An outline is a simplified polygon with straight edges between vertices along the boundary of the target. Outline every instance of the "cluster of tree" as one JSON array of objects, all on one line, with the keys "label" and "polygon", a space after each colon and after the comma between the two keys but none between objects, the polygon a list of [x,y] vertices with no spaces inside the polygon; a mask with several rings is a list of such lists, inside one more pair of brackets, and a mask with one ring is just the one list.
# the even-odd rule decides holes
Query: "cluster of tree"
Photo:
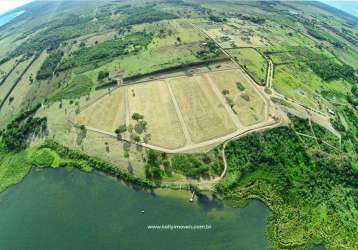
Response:
[{"label": "cluster of tree", "polygon": [[107,71],[99,71],[98,74],[97,79],[100,81],[104,80],[104,79],[109,77],[109,72]]},{"label": "cluster of tree", "polygon": [[59,71],[63,71],[74,67],[88,65],[95,65],[100,62],[105,60],[114,58],[123,55],[132,54],[136,54],[141,50],[146,48],[153,39],[153,34],[148,33],[144,32],[134,32],[123,37],[110,40],[100,43],[90,47],[84,47],[75,52],[69,57],[64,59],[60,64],[57,70]]},{"label": "cluster of tree", "polygon": [[120,126],[116,129],[115,130],[114,132],[116,133],[118,139],[121,140],[122,138],[122,134],[126,132],[127,130],[127,126],[124,124]]},{"label": "cluster of tree", "polygon": [[355,71],[351,66],[344,64],[339,64],[333,60],[328,59],[326,60],[314,61],[308,62],[309,67],[319,76],[324,80],[327,81],[341,78],[346,80],[351,83],[357,83],[358,79],[355,75]]},{"label": "cluster of tree", "polygon": [[344,46],[344,44],[337,39],[326,32],[323,31],[318,29],[319,28],[311,27],[306,27],[307,29],[307,33],[313,37],[314,37],[318,39],[323,41],[327,41],[333,45],[338,48],[343,48]]},{"label": "cluster of tree", "polygon": [[173,14],[165,12],[159,9],[159,7],[154,5],[146,5],[148,6],[140,7],[135,7],[128,9],[123,10],[122,12],[127,16],[125,20],[121,24],[125,26],[146,23],[150,23],[159,21],[164,20],[168,20],[177,18],[177,16]]},{"label": "cluster of tree", "polygon": [[354,84],[353,84],[351,89],[352,95],[348,95],[347,98],[349,103],[351,103],[354,107],[358,106],[358,82]]},{"label": "cluster of tree", "polygon": [[[306,140],[304,144],[295,133],[287,128],[278,128],[261,133],[253,134],[234,142],[227,144],[226,153],[228,165],[228,174],[224,181],[217,186],[217,190],[226,194],[232,193],[237,188],[246,192],[248,197],[253,194],[267,200],[277,213],[273,218],[275,228],[282,228],[282,235],[289,233],[286,228],[291,228],[296,225],[295,230],[308,233],[304,237],[310,242],[312,232],[323,231],[328,227],[333,228],[328,236],[331,240],[337,237],[338,230],[342,230],[345,236],[357,230],[358,186],[358,170],[354,166],[355,159],[339,151],[326,153],[320,146],[313,144],[306,148]],[[321,213],[316,214],[318,209],[336,220],[322,220]],[[286,218],[287,215],[290,219],[290,223],[282,222],[282,218]],[[306,223],[301,223],[303,218]],[[302,228],[296,228],[303,224]],[[309,127],[308,124],[302,127]]]},{"label": "cluster of tree", "polygon": [[160,181],[163,175],[171,176],[173,171],[175,171],[182,174],[187,177],[198,179],[202,177],[217,176],[221,174],[224,168],[221,156],[217,148],[209,153],[193,155],[189,154],[179,154],[169,155],[152,150],[148,150],[147,152],[145,169],[147,178],[153,180]]},{"label": "cluster of tree", "polygon": [[217,46],[214,41],[210,39],[206,39],[205,42],[200,45],[201,49],[200,50],[196,52],[196,55],[199,59],[203,60],[207,60],[216,58],[220,55],[221,51],[220,50]]},{"label": "cluster of tree", "polygon": [[253,16],[249,16],[241,14],[238,14],[238,18],[242,20],[246,20],[260,25],[264,23],[265,23],[266,19],[261,17]]},{"label": "cluster of tree", "polygon": [[149,179],[157,181],[160,181],[162,177],[163,173],[163,171],[161,168],[162,161],[160,158],[159,153],[151,149],[147,151],[147,158],[146,162],[145,169],[146,178]]},{"label": "cluster of tree", "polygon": [[63,51],[59,50],[57,50],[49,55],[49,56],[44,62],[41,67],[36,76],[36,79],[41,80],[46,79],[52,77],[58,64],[59,64],[64,54]]},{"label": "cluster of tree", "polygon": [[17,47],[11,54],[11,56],[15,56],[23,54],[33,54],[38,53],[46,49],[51,50],[57,49],[61,43],[66,41],[80,36],[87,33],[97,31],[98,27],[96,24],[89,22],[88,17],[80,17],[72,15],[66,17],[61,21],[57,21],[52,23],[42,31],[39,32],[29,39]]},{"label": "cluster of tree", "polygon": [[30,110],[23,113],[18,116],[8,124],[6,128],[0,132],[0,137],[1,135],[3,145],[7,151],[15,151],[15,152],[23,150],[28,146],[29,139],[34,136],[37,136],[47,131],[47,117],[38,118],[40,117],[33,117],[34,114],[39,107],[40,106],[36,106],[36,107]]},{"label": "cluster of tree", "polygon": [[[121,170],[120,168],[109,163],[103,161],[94,157],[92,157],[82,153],[82,152],[70,149],[60,144],[53,140],[47,140],[42,146],[42,148],[48,148],[54,150],[61,157],[65,160],[73,160],[71,161],[63,161],[63,164],[65,164],[81,161],[86,163],[89,167],[105,173],[130,183],[146,188],[152,188],[156,185],[150,181],[139,178]],[[75,164],[72,166],[80,168],[84,166],[82,165]]]},{"label": "cluster of tree", "polygon": [[[300,214],[304,212],[309,221],[315,220],[315,214],[310,211],[324,202],[326,206],[327,214],[338,216],[338,221],[345,220],[345,230],[351,231],[358,218],[358,198],[357,194],[358,184],[358,169],[353,165],[356,160],[339,151],[331,151],[327,154],[319,145],[311,146],[306,149],[305,145],[293,131],[287,128],[277,128],[261,133],[255,133],[236,141],[229,143],[225,149],[228,165],[228,177],[217,187],[218,191],[226,193],[241,185],[246,188],[256,182],[264,183],[271,188],[268,193],[278,195],[277,199],[269,199],[272,205],[286,204],[282,209],[294,207]],[[310,127],[301,121],[296,123],[299,128],[304,130]],[[314,128],[319,137],[327,137],[323,129],[319,131]],[[261,197],[266,198],[264,190]],[[348,213],[351,216],[342,218]],[[294,221],[298,218],[290,218]],[[277,204],[274,202],[282,202]]]},{"label": "cluster of tree", "polygon": [[214,22],[225,22],[228,20],[224,17],[220,17],[215,15],[210,14],[212,15],[209,15],[209,20],[213,21]]},{"label": "cluster of tree", "polygon": [[207,177],[211,175],[220,175],[223,169],[223,164],[222,166],[221,158],[216,155],[214,157],[207,154],[199,155],[179,154],[175,154],[171,159],[170,163],[173,170],[175,170],[184,175],[191,178],[198,179],[201,177]]}]

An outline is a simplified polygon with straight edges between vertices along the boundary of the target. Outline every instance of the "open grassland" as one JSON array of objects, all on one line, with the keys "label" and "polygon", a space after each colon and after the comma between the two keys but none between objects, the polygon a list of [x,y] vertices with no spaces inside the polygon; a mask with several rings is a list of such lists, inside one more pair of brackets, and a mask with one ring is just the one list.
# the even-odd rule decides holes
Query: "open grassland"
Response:
[{"label": "open grassland", "polygon": [[257,25],[247,22],[241,22],[230,18],[226,24],[210,24],[205,21],[197,24],[202,28],[224,48],[243,47],[261,47],[267,45],[267,42],[264,38],[260,33],[261,28]]},{"label": "open grassland", "polygon": [[36,74],[47,57],[49,55],[45,52],[43,52],[31,65],[27,71],[26,71],[17,85],[13,90],[10,96],[10,98],[13,100],[7,104],[3,106],[1,110],[0,123],[6,123],[6,121],[10,121],[15,115],[21,111],[22,105],[28,93],[33,86],[30,79],[34,79]]},{"label": "open grassland", "polygon": [[207,80],[204,76],[194,76],[190,77],[183,77],[170,80],[170,84],[173,90],[177,102],[192,139],[195,142],[200,142],[222,136],[230,133],[236,130],[235,125],[226,111],[225,108],[218,98]]},{"label": "open grassland", "polygon": [[240,49],[233,49],[228,51],[242,67],[247,70],[254,80],[261,85],[265,85],[267,70],[267,63],[265,59],[259,52],[252,48],[244,48]]},{"label": "open grassland", "polygon": [[232,108],[239,118],[240,122],[245,126],[249,126],[265,120],[265,103],[248,81],[244,78],[240,71],[226,71],[224,72],[218,72],[210,73],[209,75],[215,82],[222,93],[227,92],[225,96],[228,103]]},{"label": "open grassland", "polygon": [[[31,62],[32,58],[30,58],[19,63],[16,67],[7,78],[0,87],[0,103],[2,102],[9,92],[20,76],[24,71],[29,64]],[[6,106],[9,103],[5,103]]]},{"label": "open grassland", "polygon": [[112,92],[101,98],[78,114],[75,119],[76,123],[100,129],[109,132],[114,133],[114,130],[121,125],[125,124],[126,113],[125,104],[125,88],[120,88]]},{"label": "open grassland", "polygon": [[22,57],[18,56],[20,57],[14,57],[2,64],[0,64],[0,84],[2,80],[16,65],[17,61],[18,60]]},{"label": "open grassland", "polygon": [[0,40],[0,58],[2,58],[12,51],[18,46],[26,40],[27,39],[19,39],[18,35],[14,34],[12,34],[10,35],[5,37]]},{"label": "open grassland", "polygon": [[340,79],[338,80],[334,80],[326,83],[324,89],[321,89],[321,95],[327,100],[334,104],[337,103],[343,104],[347,103],[347,98],[346,96],[351,94],[351,88],[352,86],[347,81]]},{"label": "open grassland", "polygon": [[305,106],[319,110],[325,111],[330,105],[326,101],[321,99],[320,92],[321,90],[325,89],[327,83],[326,83],[306,66],[307,65],[301,64],[287,64],[275,68],[273,86],[275,90],[281,94],[297,101]]},{"label": "open grassland", "polygon": [[[111,162],[123,171],[130,172],[138,176],[144,176],[144,165],[143,158],[145,154],[145,150],[138,148],[134,145],[126,145],[115,138],[110,136],[88,130],[82,131],[79,129],[74,127],[68,120],[69,115],[74,113],[77,108],[75,104],[71,104],[69,100],[64,100],[60,106],[59,102],[53,103],[49,106],[39,110],[37,114],[40,117],[45,115],[48,119],[48,137],[54,139],[60,143],[72,149],[79,150],[86,154],[97,157],[105,161]],[[90,98],[82,97],[78,99],[79,106],[85,106],[90,104],[95,100],[105,94],[108,90],[101,90],[93,93]],[[41,144],[43,140],[37,140],[32,143],[32,146],[37,146]],[[128,152],[129,158],[125,157],[126,152]]]},{"label": "open grassland", "polygon": [[133,30],[142,32],[144,31],[148,32],[159,33],[159,37],[155,38],[151,46],[156,48],[163,47],[168,47],[176,45],[181,45],[194,43],[206,40],[201,34],[193,29],[193,27],[184,20],[180,19],[176,19],[174,20],[162,21],[153,23],[141,24],[133,26]]},{"label": "open grassland", "polygon": [[[171,149],[178,148],[185,145],[185,140],[179,120],[176,112],[175,107],[170,95],[167,84],[163,81],[155,81],[144,84],[131,86],[128,89],[129,113],[131,118],[134,113],[138,113],[144,115],[144,120],[148,123],[146,132],[150,134],[149,144],[156,145]],[[130,122],[135,125],[133,120]]]},{"label": "open grassland", "polygon": [[271,58],[272,62],[276,65],[292,63],[303,62],[310,62],[310,61],[334,59],[334,55],[327,50],[323,49],[319,49],[315,47],[305,47],[300,46],[296,47],[287,47],[280,49],[271,49],[267,51],[268,56]]},{"label": "open grassland", "polygon": [[52,98],[53,101],[64,99],[74,99],[82,96],[89,95],[91,91],[94,87],[94,83],[87,75],[83,74],[79,75],[75,75],[72,80],[67,83],[65,83],[67,84],[56,91]]},{"label": "open grassland", "polygon": [[334,48],[334,53],[343,61],[349,65],[350,65],[356,69],[358,69],[358,45],[355,49],[349,48],[350,47],[342,49]]},{"label": "open grassland", "polygon": [[111,77],[117,78],[119,74],[120,76],[128,77],[145,74],[155,71],[161,70],[167,68],[183,65],[191,63],[200,62],[200,61],[192,50],[197,50],[194,48],[198,48],[198,44],[192,45],[185,45],[159,48],[143,51],[135,55],[131,55],[123,57],[120,57],[92,71],[86,72],[86,73],[93,81],[97,79],[98,71],[108,71]]}]

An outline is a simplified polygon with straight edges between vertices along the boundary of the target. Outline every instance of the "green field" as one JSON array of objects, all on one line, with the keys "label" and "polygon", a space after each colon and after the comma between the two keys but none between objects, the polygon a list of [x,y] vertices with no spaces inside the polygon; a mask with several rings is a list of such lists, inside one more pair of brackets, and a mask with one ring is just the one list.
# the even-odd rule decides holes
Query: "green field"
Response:
[{"label": "green field", "polygon": [[[128,87],[129,114],[131,118],[134,113],[142,114],[144,116],[144,120],[148,123],[146,132],[151,136],[148,143],[171,149],[182,147],[186,143],[178,117],[170,94],[166,82],[162,81],[154,81],[142,85],[132,86]],[[129,122],[135,127],[135,122],[133,119]]]},{"label": "green field", "polygon": [[22,109],[26,108],[24,102],[27,96],[30,91],[34,86],[31,81],[35,81],[35,76],[40,67],[48,55],[45,51],[33,62],[29,68],[22,77],[12,92],[10,96],[13,100],[8,105],[4,105],[1,110],[2,114],[0,118],[0,123],[5,123],[5,121],[9,121]]},{"label": "green field", "polygon": [[90,78],[85,75],[75,75],[74,78],[63,87],[61,88],[53,95],[52,100],[55,101],[63,99],[73,99],[86,95],[90,94],[91,91],[94,86],[94,84]]},{"label": "green field", "polygon": [[253,125],[257,123],[261,122],[265,120],[265,104],[262,98],[258,94],[250,83],[243,76],[240,71],[227,71],[223,72],[211,73],[210,76],[214,81],[217,85],[221,92],[228,91],[225,97],[228,103],[232,108],[238,117],[243,126],[248,126]]},{"label": "green field", "polygon": [[[24,12],[5,24],[0,17],[0,192],[21,181],[33,166],[40,170],[45,167],[65,167],[68,172],[74,168],[89,172],[94,169],[152,193],[158,188],[173,189],[189,189],[194,201],[190,206],[199,206],[205,216],[223,208],[221,198],[234,207],[244,206],[249,198],[260,199],[272,209],[265,230],[269,246],[250,245],[251,249],[309,249],[318,244],[327,249],[358,249],[358,211],[357,207],[358,179],[358,18],[317,1],[180,1],[174,0],[162,1],[148,0],[118,1],[102,0],[98,1],[34,1],[15,10]],[[9,237],[15,244],[26,240],[21,230]],[[98,231],[98,240],[108,234],[108,223]],[[223,249],[238,249],[228,237]],[[178,232],[174,239],[188,243],[189,248],[194,246]],[[222,232],[236,230],[222,223]],[[62,240],[71,245],[71,240],[65,235]],[[152,213],[146,209],[143,219]],[[108,215],[114,209],[108,204]]]},{"label": "green field", "polygon": [[257,83],[261,85],[265,85],[266,81],[267,69],[267,62],[263,56],[256,50],[252,48],[243,48],[241,49],[235,49],[229,50],[229,52],[235,59],[250,75]]},{"label": "green field", "polygon": [[226,113],[225,109],[217,97],[206,79],[202,76],[194,76],[192,77],[184,77],[170,80],[170,84],[173,90],[174,95],[189,131],[191,137],[194,142],[199,142],[219,137],[234,131],[236,128],[228,113]]}]

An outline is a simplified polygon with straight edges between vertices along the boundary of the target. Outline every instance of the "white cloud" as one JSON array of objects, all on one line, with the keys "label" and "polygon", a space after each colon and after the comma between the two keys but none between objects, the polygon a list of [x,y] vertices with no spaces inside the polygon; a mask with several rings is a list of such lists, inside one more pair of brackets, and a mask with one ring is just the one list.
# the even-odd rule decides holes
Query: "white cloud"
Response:
[{"label": "white cloud", "polygon": [[10,11],[10,10],[21,6],[34,0],[0,0],[0,14],[1,14],[5,12]]}]

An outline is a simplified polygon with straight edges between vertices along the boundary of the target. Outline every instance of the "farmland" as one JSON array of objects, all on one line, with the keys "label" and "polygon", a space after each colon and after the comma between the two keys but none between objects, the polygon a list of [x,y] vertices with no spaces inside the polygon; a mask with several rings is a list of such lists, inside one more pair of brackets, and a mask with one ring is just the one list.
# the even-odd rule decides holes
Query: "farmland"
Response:
[{"label": "farmland", "polygon": [[213,74],[210,74],[210,76],[216,83],[222,93],[227,92],[225,96],[227,101],[233,109],[239,118],[241,123],[245,126],[252,125],[261,122],[265,119],[265,103],[252,86],[248,82],[239,71],[229,71],[227,72],[221,72]]},{"label": "farmland", "polygon": [[[183,117],[188,127],[191,137],[194,142],[199,142],[221,136],[234,131],[235,129],[235,125],[228,114],[225,111],[223,105],[215,95],[206,79],[202,76],[195,76],[191,77],[186,77],[178,79],[174,79],[170,81],[170,84],[173,89],[174,95],[183,114]],[[211,123],[211,127],[207,125]]]},{"label": "farmland", "polygon": [[125,89],[122,88],[112,92],[105,96],[86,108],[77,116],[75,121],[76,123],[98,128],[108,132],[113,132],[116,128],[125,123],[126,119],[125,112],[126,112],[125,105]]},{"label": "farmland", "polygon": [[[144,120],[148,123],[147,128],[147,132],[150,136],[149,143],[168,148],[177,148],[181,147],[186,143],[178,117],[167,85],[164,81],[160,81],[156,82],[151,82],[141,85],[128,87],[129,116],[132,117],[134,113],[144,114]],[[133,124],[133,119],[130,124]]]},{"label": "farmland", "polygon": [[[75,168],[87,172],[94,169],[152,192],[158,188],[191,190],[190,201],[199,202],[207,215],[209,210],[220,210],[223,198],[232,206],[241,206],[254,197],[265,202],[271,209],[266,232],[270,249],[309,249],[318,243],[329,249],[357,249],[357,223],[358,75],[357,61],[358,18],[317,2],[273,1],[173,1],[169,0],[157,1],[104,1],[34,2],[21,8],[24,12],[0,28],[0,192],[21,180],[32,168],[65,167],[68,172]],[[232,245],[229,238],[224,249],[242,247]],[[206,192],[213,193],[213,198],[206,200]]]},{"label": "farmland", "polygon": [[4,105],[1,110],[2,114],[0,118],[0,122],[10,121],[16,114],[20,110],[25,107],[23,106],[25,98],[32,87],[33,87],[32,82],[34,80],[36,73],[39,69],[42,64],[47,57],[48,56],[46,52],[44,52],[33,62],[29,68],[22,77],[15,88],[12,93],[9,97],[12,101],[8,105]]},{"label": "farmland", "polygon": [[229,52],[238,62],[245,69],[249,72],[253,79],[261,85],[265,85],[266,80],[267,68],[267,63],[265,59],[259,52],[254,49],[250,48],[244,48],[242,49],[235,49],[229,50]]}]

